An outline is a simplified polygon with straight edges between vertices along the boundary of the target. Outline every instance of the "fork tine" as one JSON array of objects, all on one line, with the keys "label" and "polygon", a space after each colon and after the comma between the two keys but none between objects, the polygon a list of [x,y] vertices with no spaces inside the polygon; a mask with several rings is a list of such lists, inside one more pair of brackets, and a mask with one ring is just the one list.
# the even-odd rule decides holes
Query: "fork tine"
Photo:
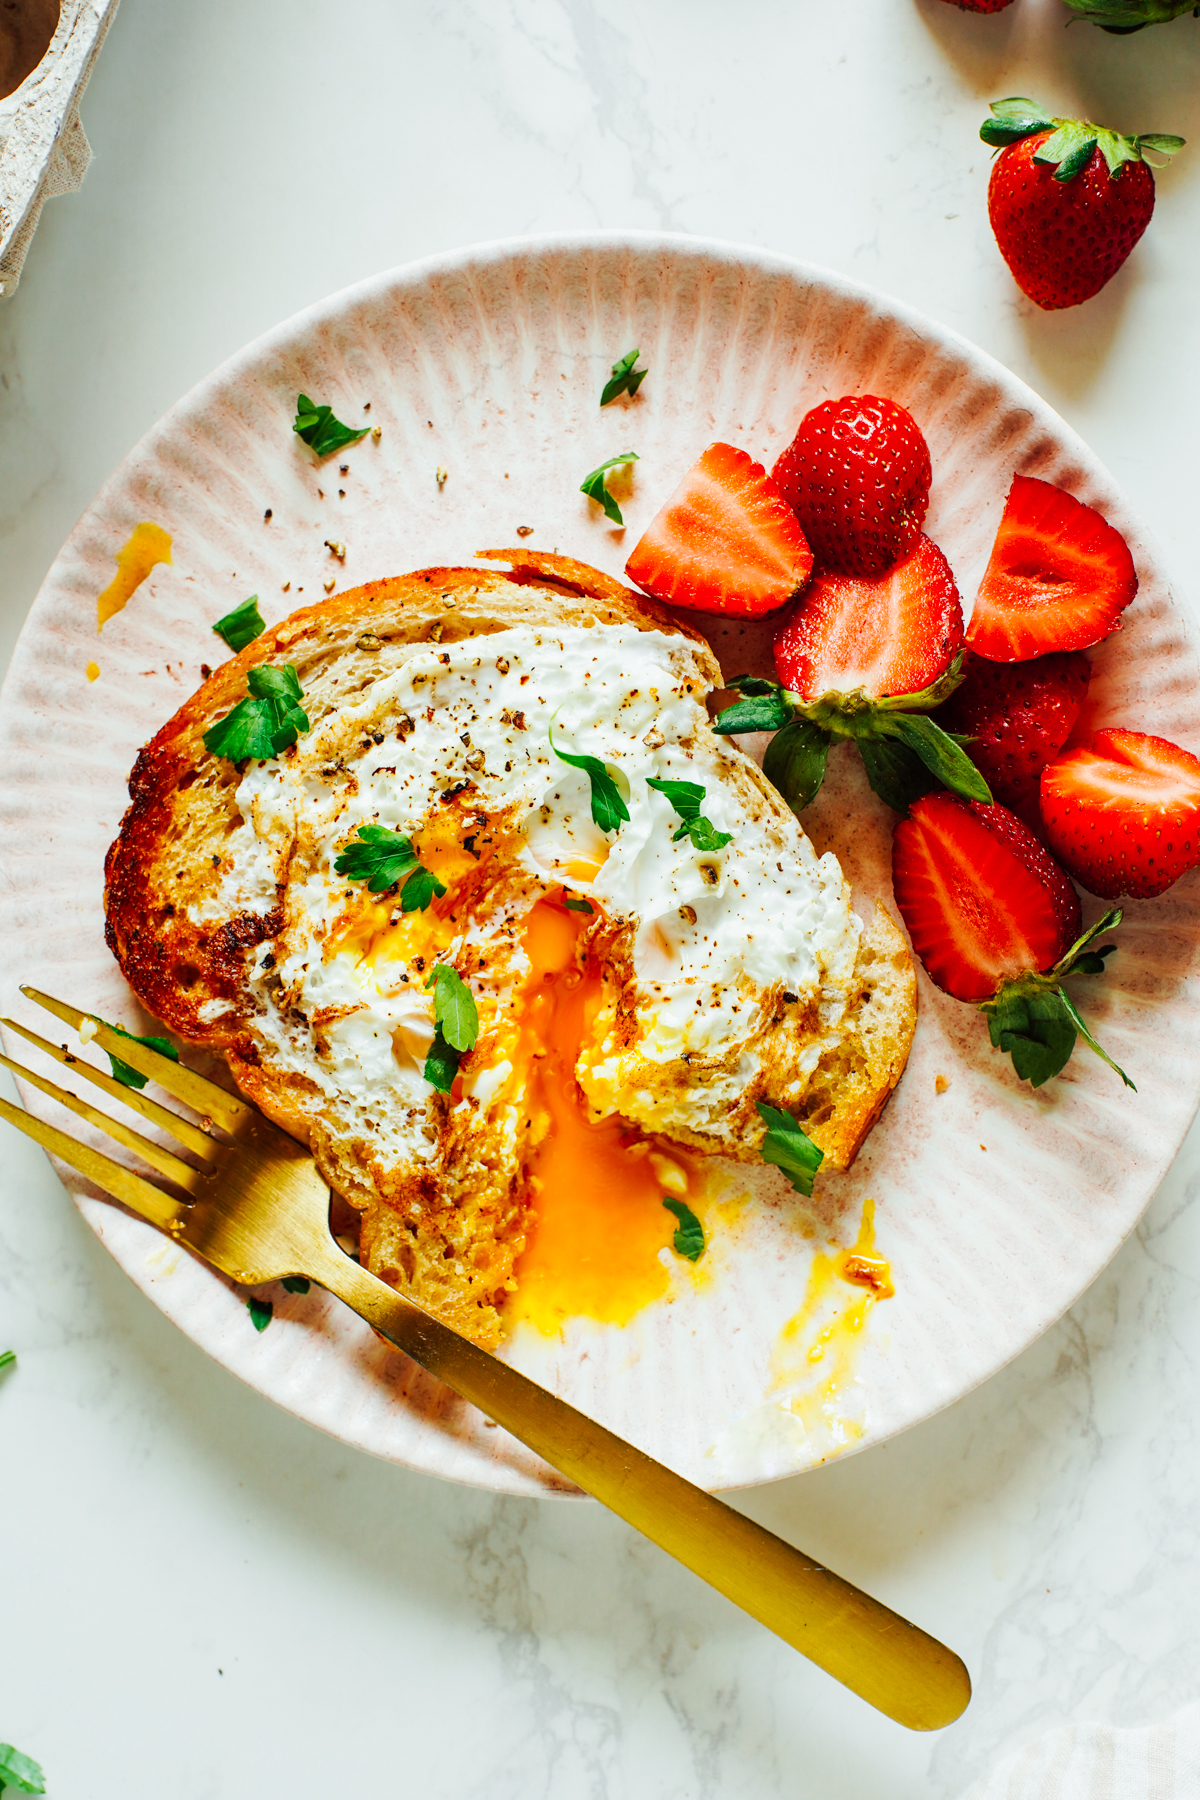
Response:
[{"label": "fork tine", "polygon": [[77,1030],[84,1019],[93,1019],[97,1026],[94,1040],[105,1050],[153,1080],[203,1116],[210,1117],[231,1133],[239,1124],[259,1117],[254,1109],[187,1067],[116,1033],[92,1015],[29,986],[22,986],[23,994]]},{"label": "fork tine", "polygon": [[63,1088],[0,1053],[0,1063],[20,1078],[28,1081],[55,1100],[132,1151],[171,1180],[191,1192],[203,1178],[200,1173],[172,1153]]},{"label": "fork tine", "polygon": [[199,1128],[141,1092],[119,1081],[10,1018],[0,1018],[0,1024],[12,1030],[59,1063],[67,1067],[146,1119],[172,1135],[187,1148],[204,1158],[211,1159],[218,1153],[219,1144]]},{"label": "fork tine", "polygon": [[187,1207],[130,1170],[0,1096],[0,1117],[19,1129],[49,1152],[75,1168],[159,1229],[168,1233],[186,1216]]}]

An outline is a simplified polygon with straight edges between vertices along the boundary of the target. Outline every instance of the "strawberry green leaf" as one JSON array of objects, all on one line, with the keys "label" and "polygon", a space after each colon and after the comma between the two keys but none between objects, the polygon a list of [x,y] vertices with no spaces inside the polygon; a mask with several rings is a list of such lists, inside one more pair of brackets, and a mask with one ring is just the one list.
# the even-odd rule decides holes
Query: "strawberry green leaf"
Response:
[{"label": "strawberry green leaf", "polygon": [[[179,1052],[169,1039],[161,1036],[132,1034],[123,1027],[97,1018],[97,1022],[106,1024],[110,1030],[131,1041],[139,1043],[175,1062],[179,1062]],[[113,1078],[127,1086],[140,1091],[146,1087],[149,1077],[134,1069],[110,1052],[106,1052],[109,1058]]]},{"label": "strawberry green leaf", "polygon": [[965,798],[991,805],[992,795],[981,773],[955,739],[926,715],[897,713],[886,718],[886,733],[880,721],[881,734],[896,737],[916,754],[941,784]]},{"label": "strawberry green leaf", "polygon": [[450,1047],[461,1052],[471,1050],[477,1041],[479,1025],[476,1003],[468,985],[451,965],[438,963],[425,984],[426,991],[433,990],[435,1025]]},{"label": "strawberry green leaf", "polygon": [[0,1744],[0,1793],[7,1787],[21,1793],[38,1795],[45,1794],[45,1773],[37,1762],[17,1750],[11,1744]]},{"label": "strawberry green leaf", "polygon": [[309,1279],[299,1276],[284,1277],[281,1284],[287,1292],[296,1295],[305,1295],[309,1293],[311,1285]]},{"label": "strawberry green leaf", "polygon": [[1149,133],[1138,135],[1133,141],[1143,154],[1148,149],[1164,157],[1169,158],[1185,146],[1186,140],[1181,137],[1170,134]]},{"label": "strawberry green leaf", "polygon": [[1011,1055],[1017,1074],[1036,1088],[1059,1073],[1069,1059],[1079,1036],[1135,1092],[1135,1085],[1099,1045],[1070,995],[1063,990],[1061,982],[1072,975],[1103,973],[1106,958],[1118,947],[1112,944],[1093,949],[1094,940],[1121,922],[1122,910],[1113,908],[1087,929],[1059,962],[1045,974],[1028,973],[1003,984],[992,1000],[982,1003],[992,1045]]},{"label": "strawberry green leaf", "polygon": [[17,1359],[17,1352],[10,1350],[0,1353],[0,1371],[16,1365]]},{"label": "strawberry green leaf", "polygon": [[1127,35],[1141,30],[1150,25],[1164,23],[1197,11],[1196,0],[1066,0],[1066,4],[1079,17],[1088,20],[1113,35]]},{"label": "strawberry green leaf", "polygon": [[296,416],[293,422],[293,430],[320,458],[324,458],[362,438],[370,428],[352,429],[335,417],[330,405],[319,405],[301,393],[298,397]]},{"label": "strawberry green leaf", "polygon": [[695,1263],[705,1251],[706,1243],[703,1228],[698,1218],[684,1202],[674,1198],[664,1197],[663,1206],[675,1215],[679,1223],[672,1237],[673,1248],[677,1254]]},{"label": "strawberry green leaf", "polygon": [[1055,121],[1031,100],[1024,97],[1009,97],[991,104],[990,109],[993,116],[981,126],[979,135],[984,142],[995,147],[1003,147],[1035,133],[1052,127]]},{"label": "strawberry green leaf", "polygon": [[213,624],[212,629],[235,654],[265,631],[265,624],[258,610],[258,596],[254,595]]},{"label": "strawberry green leaf", "polygon": [[625,392],[630,398],[634,396],[648,372],[645,368],[637,371],[634,366],[638,360],[641,351],[635,348],[612,365],[611,378],[604,387],[600,402],[602,408]]},{"label": "strawberry green leaf", "polygon": [[295,742],[300,734],[310,729],[309,719],[300,704],[303,696],[294,664],[286,664],[279,668],[265,664],[250,669],[247,679],[249,696],[234,707],[231,712],[204,733],[203,742],[210,753],[237,762],[252,759],[264,760],[278,754]]},{"label": "strawberry green leaf", "polygon": [[617,503],[608,488],[605,476],[610,469],[640,460],[636,452],[628,451],[608,459],[586,477],[579,490],[601,505],[606,516],[619,527],[624,525],[623,516]]},{"label": "strawberry green leaf", "polygon": [[798,813],[814,799],[824,780],[831,740],[829,732],[808,720],[794,719],[776,732],[767,748],[763,764],[763,772],[775,786],[794,812]]},{"label": "strawberry green leaf", "polygon": [[916,800],[937,787],[938,783],[920,757],[904,743],[888,738],[870,739],[858,739],[858,746],[871,789],[893,810],[903,815]]},{"label": "strawberry green leaf", "polygon": [[[742,687],[742,691],[750,696],[722,710],[713,721],[713,729],[717,734],[730,735],[760,731],[775,732],[787,725],[794,715],[794,709],[787,697],[787,691],[776,685],[756,680],[754,688]],[[741,686],[739,682],[730,686]]]},{"label": "strawberry green leaf", "polygon": [[562,761],[587,773],[591,784],[591,815],[594,823],[604,832],[619,832],[622,823],[630,821],[630,814],[616,781],[599,758],[561,752],[553,742],[553,720],[548,732],[551,751]]},{"label": "strawberry green leaf", "polygon": [[756,1108],[767,1129],[760,1152],[763,1161],[778,1166],[796,1191],[811,1198],[814,1177],[824,1159],[823,1152],[810,1140],[792,1115],[760,1101],[756,1103]]},{"label": "strawberry green leaf", "polygon": [[273,1304],[256,1296],[251,1296],[247,1302],[247,1308],[252,1322],[256,1331],[261,1334],[271,1323],[273,1316]]}]

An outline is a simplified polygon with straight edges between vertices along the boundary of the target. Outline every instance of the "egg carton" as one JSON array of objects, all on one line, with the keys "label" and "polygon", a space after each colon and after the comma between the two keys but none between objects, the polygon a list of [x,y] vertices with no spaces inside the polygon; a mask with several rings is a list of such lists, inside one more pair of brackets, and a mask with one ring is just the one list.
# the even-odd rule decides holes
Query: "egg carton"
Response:
[{"label": "egg carton", "polygon": [[79,102],[119,0],[62,0],[58,23],[44,56],[14,91],[0,100],[0,297],[14,293],[45,200],[78,189],[93,155],[78,115]]}]

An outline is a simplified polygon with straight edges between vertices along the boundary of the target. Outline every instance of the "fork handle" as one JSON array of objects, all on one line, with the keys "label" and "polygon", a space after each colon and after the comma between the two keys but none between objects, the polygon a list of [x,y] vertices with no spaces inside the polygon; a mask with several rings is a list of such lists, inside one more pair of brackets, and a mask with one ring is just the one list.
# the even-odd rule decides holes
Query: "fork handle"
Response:
[{"label": "fork handle", "polygon": [[558,1470],[847,1687],[903,1725],[918,1730],[939,1729],[960,1716],[971,1696],[969,1674],[958,1656],[934,1638],[748,1518],[664,1466],[421,1310],[331,1246],[326,1267],[305,1270],[405,1353]]}]

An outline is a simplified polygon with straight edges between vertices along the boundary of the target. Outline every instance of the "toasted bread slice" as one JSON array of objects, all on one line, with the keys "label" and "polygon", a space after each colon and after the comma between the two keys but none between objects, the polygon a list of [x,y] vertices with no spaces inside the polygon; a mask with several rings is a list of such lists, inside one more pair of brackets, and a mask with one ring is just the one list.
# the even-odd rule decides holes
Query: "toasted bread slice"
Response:
[{"label": "toasted bread slice", "polygon": [[[481,1134],[476,1117],[441,1094],[429,1094],[426,1136],[436,1148],[423,1161],[389,1164],[370,1131],[329,1080],[331,1044],[354,1005],[288,1013],[288,994],[278,996],[279,1029],[312,1046],[312,1061],[277,1056],[264,1033],[261,980],[289,943],[291,871],[304,863],[303,831],[268,847],[277,861],[276,901],[252,909],[230,907],[230,846],[245,839],[241,768],[206,751],[203,733],[245,696],[248,671],[263,662],[296,666],[311,730],[302,742],[341,745],[333,762],[353,787],[354,725],[339,737],[343,719],[370,719],[372,690],[433,648],[526,628],[534,633],[619,627],[676,639],[696,695],[721,683],[720,669],[705,639],[653,603],[571,559],[516,550],[479,553],[512,570],[437,568],[367,585],[290,616],[220,668],[140,753],[130,780],[131,805],[106,861],[107,938],[142,1005],[183,1039],[222,1055],[248,1097],[312,1148],[327,1179],[362,1215],[362,1254],[367,1265],[458,1329],[492,1345],[529,1224],[528,1123],[513,1116],[505,1133]],[[915,976],[904,938],[881,907],[859,942],[838,1031],[819,1034],[815,1004],[789,1010],[777,994],[777,1018],[762,1035],[761,1073],[734,1105],[703,1105],[703,1072],[687,1072],[687,1058],[646,1099],[637,1123],[670,1141],[753,1160],[763,1133],[752,1103],[757,1093],[791,1107],[833,1168],[847,1168],[903,1070],[915,1025]],[[730,783],[783,844],[807,843],[781,798],[750,759],[731,751]],[[802,1028],[814,1046],[799,1093],[794,1052]],[[736,1054],[711,1070],[714,1094],[739,1074]],[[614,987],[613,1013],[619,1027],[624,1000]],[[612,948],[608,976],[622,961]]]}]

